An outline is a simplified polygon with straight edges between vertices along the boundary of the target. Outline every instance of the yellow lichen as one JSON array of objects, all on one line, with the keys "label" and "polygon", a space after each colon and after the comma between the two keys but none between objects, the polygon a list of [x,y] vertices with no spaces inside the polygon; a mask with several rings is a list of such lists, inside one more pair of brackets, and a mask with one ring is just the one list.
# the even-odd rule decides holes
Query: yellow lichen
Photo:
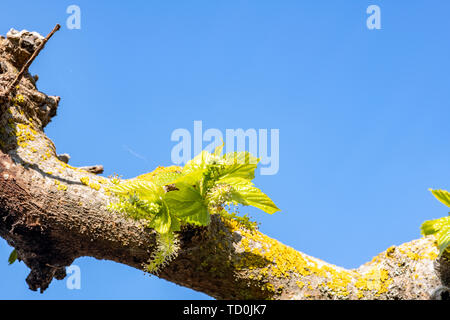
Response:
[{"label": "yellow lichen", "polygon": [[360,276],[355,283],[355,287],[361,290],[366,291],[372,291],[377,296],[383,293],[388,292],[388,288],[390,284],[394,281],[389,277],[389,272],[385,269],[380,268],[375,266],[366,273]]},{"label": "yellow lichen", "polygon": [[270,292],[275,292],[275,288],[274,288],[273,284],[269,283],[267,283],[263,286],[263,290],[266,290]]},{"label": "yellow lichen", "polygon": [[52,151],[49,149],[47,149],[44,154],[44,155],[41,156],[42,160],[46,160],[51,158],[52,156]]},{"label": "yellow lichen", "polygon": [[350,292],[349,291],[349,286],[354,278],[354,274],[343,270],[337,271],[330,267],[324,266],[323,268],[327,270],[327,272],[330,276],[330,280],[325,282],[325,288],[327,288],[337,295],[345,297],[349,296]]},{"label": "yellow lichen", "polygon": [[101,187],[100,184],[93,182],[89,184],[89,186],[90,188],[95,190],[98,191],[102,188]]},{"label": "yellow lichen", "polygon": [[20,123],[15,123],[11,119],[7,122],[9,122],[9,126],[12,130],[12,134],[16,136],[17,143],[20,147],[24,148],[28,146],[28,142],[30,141],[34,141],[37,134],[37,133],[31,126]]},{"label": "yellow lichen", "polygon": [[95,190],[98,191],[101,189],[101,185],[99,183],[95,182],[90,182],[90,178],[88,177],[83,177],[81,178],[80,179],[81,183],[86,186],[89,186],[90,188]]},{"label": "yellow lichen", "polygon": [[89,177],[83,177],[81,178],[80,179],[81,183],[84,185],[88,186],[90,181]]},{"label": "yellow lichen", "polygon": [[82,171],[79,169],[69,165],[69,164],[66,163],[61,161],[59,159],[57,160],[58,162],[61,166],[62,167],[66,169],[71,169],[76,171],[85,172],[83,171]]},{"label": "yellow lichen", "polygon": [[[11,99],[11,101],[16,107],[19,103],[20,104],[24,103],[25,99],[23,95],[21,94],[17,95],[16,97]],[[22,113],[24,112],[21,109]]]},{"label": "yellow lichen", "polygon": [[60,181],[56,180],[55,179],[54,183],[57,187],[57,190],[63,191],[67,191],[68,187],[65,185],[60,183]]},{"label": "yellow lichen", "polygon": [[[316,260],[289,247],[257,231],[251,231],[241,227],[236,221],[232,220],[224,219],[224,222],[231,232],[238,232],[243,236],[239,244],[242,250],[251,254],[243,256],[235,265],[236,269],[241,270],[258,270],[261,280],[269,276],[277,278],[290,278],[295,276],[304,278],[312,275],[323,278],[323,282],[316,285],[322,287],[338,296],[345,297],[349,296],[349,287],[355,277],[356,272],[348,271],[330,266],[325,264],[319,264]],[[302,289],[306,284],[309,290],[315,290],[310,281],[306,283],[300,280],[295,282]]]},{"label": "yellow lichen", "polygon": [[405,255],[410,259],[414,261],[417,261],[426,259],[430,260],[434,260],[438,257],[438,253],[435,247],[426,247],[424,250],[423,246],[417,246],[415,241],[411,243],[407,243],[402,245],[397,248],[399,248],[399,252]]},{"label": "yellow lichen", "polygon": [[108,180],[104,178],[99,178],[98,183],[103,184],[108,184]]},{"label": "yellow lichen", "polygon": [[385,256],[388,258],[392,258],[393,253],[395,252],[395,246],[393,246],[389,247],[386,251]]}]

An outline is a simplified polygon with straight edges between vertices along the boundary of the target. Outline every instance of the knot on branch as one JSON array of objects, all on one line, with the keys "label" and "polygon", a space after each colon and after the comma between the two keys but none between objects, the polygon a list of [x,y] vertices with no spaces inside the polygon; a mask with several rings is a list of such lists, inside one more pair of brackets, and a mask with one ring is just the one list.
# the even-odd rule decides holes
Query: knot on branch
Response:
[{"label": "knot on branch", "polygon": [[86,171],[90,173],[97,174],[102,174],[104,171],[104,167],[101,165],[95,165],[93,166],[89,166],[81,167],[78,169]]},{"label": "knot on branch", "polygon": [[11,63],[17,68],[20,69],[28,60],[39,47],[44,40],[43,36],[36,32],[30,32],[26,30],[19,31],[12,28],[7,34],[6,40],[6,44],[4,47],[5,52],[9,54]]},{"label": "knot on branch", "polygon": [[36,291],[39,289],[42,294],[46,290],[54,278],[58,280],[63,280],[66,276],[66,272],[64,267],[55,267],[48,265],[44,265],[38,264],[31,267],[31,271],[26,280],[28,285],[31,290]]},{"label": "knot on branch", "polygon": [[38,103],[37,115],[40,120],[41,120],[42,126],[43,127],[45,127],[57,113],[57,109],[60,101],[60,97],[56,96],[46,96],[45,94],[45,97],[44,101],[40,102],[34,101]]},{"label": "knot on branch", "polygon": [[59,97],[48,96],[38,91],[36,87],[37,76],[32,77],[28,72],[29,67],[50,38],[61,27],[57,24],[50,34],[45,38],[35,32],[30,32],[26,30],[18,31],[12,28],[8,33],[6,38],[0,37],[0,115],[4,113],[11,105],[15,106],[21,114],[25,113],[27,119],[39,120],[41,127],[45,127],[55,115],[60,99]]}]

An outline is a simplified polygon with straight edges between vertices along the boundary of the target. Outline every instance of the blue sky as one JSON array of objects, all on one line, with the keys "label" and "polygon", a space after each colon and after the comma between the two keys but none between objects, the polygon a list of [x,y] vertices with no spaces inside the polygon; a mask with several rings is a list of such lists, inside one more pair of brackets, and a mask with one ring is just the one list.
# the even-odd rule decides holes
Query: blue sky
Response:
[{"label": "blue sky", "polygon": [[[104,164],[106,176],[116,173],[128,178],[153,170],[157,165],[171,165],[171,150],[177,144],[169,139],[176,128],[185,128],[193,133],[194,120],[202,120],[204,129],[280,129],[280,169],[276,175],[256,177],[256,182],[283,211],[270,216],[258,210],[244,208],[258,221],[263,232],[303,252],[347,268],[357,267],[385,249],[420,237],[419,227],[423,221],[444,216],[448,211],[429,194],[428,188],[450,188],[449,106],[450,43],[448,39],[450,2],[444,0],[396,1],[324,1],[255,1],[86,1],[19,1],[3,0],[0,15],[0,34],[5,35],[10,28],[34,30],[46,35],[57,22],[63,26],[31,67],[31,73],[39,75],[38,88],[45,93],[62,96],[58,115],[46,129],[60,153],[70,153],[73,166]],[[0,299],[210,299],[206,295],[178,286],[116,263],[86,258],[76,259],[75,264],[81,268],[82,290],[67,290],[65,281],[54,281],[44,295],[29,291],[25,282],[28,270],[23,263],[8,266],[6,262],[11,249],[0,239]],[[368,30],[366,8],[373,3],[381,7],[381,30]],[[81,7],[81,30],[68,30],[66,9],[71,3]]]}]

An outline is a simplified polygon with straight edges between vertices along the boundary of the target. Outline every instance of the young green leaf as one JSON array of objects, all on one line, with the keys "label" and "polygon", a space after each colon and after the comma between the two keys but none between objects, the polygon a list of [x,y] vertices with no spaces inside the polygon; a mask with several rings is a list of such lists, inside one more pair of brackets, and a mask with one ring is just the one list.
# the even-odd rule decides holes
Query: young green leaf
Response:
[{"label": "young green leaf", "polygon": [[205,226],[209,225],[210,221],[210,214],[207,209],[207,207],[203,205],[204,206],[199,206],[198,210],[195,214],[187,216],[183,218],[186,223],[193,224],[199,226]]},{"label": "young green leaf", "polygon": [[231,199],[245,206],[250,205],[260,209],[267,213],[272,214],[280,210],[273,202],[270,198],[259,189],[258,188],[246,185],[235,185],[231,194]]},{"label": "young green leaf", "polygon": [[444,190],[436,190],[430,189],[430,190],[435,197],[441,202],[447,206],[450,207],[450,193]]},{"label": "young green leaf", "polygon": [[174,183],[174,181],[181,176],[182,176],[181,172],[163,172],[153,177],[152,181],[155,185],[160,186],[165,186]]},{"label": "young green leaf", "polygon": [[438,232],[436,236],[438,243],[438,247],[440,251],[440,255],[441,255],[449,248],[450,244],[450,224],[446,224],[448,225],[443,226],[443,228]]},{"label": "young green leaf", "polygon": [[220,176],[219,181],[223,181],[227,179],[234,178],[239,178],[248,180],[252,181],[255,177],[255,171],[258,165],[254,164],[241,164],[235,163],[237,164],[226,165],[224,169],[220,171]]},{"label": "young green leaf", "polygon": [[181,229],[181,222],[179,218],[172,214],[171,215],[171,224],[169,233],[172,233],[176,231],[180,231]]},{"label": "young green leaf", "polygon": [[259,163],[260,159],[253,156],[248,152],[246,151],[242,151],[244,152],[236,152],[228,153],[223,156],[223,158],[228,165],[237,164],[252,164],[256,165]]},{"label": "young green leaf", "polygon": [[213,159],[214,155],[206,151],[203,151],[191,160],[187,162],[182,171],[182,173],[186,175],[187,174],[199,169],[204,169],[209,161]]},{"label": "young green leaf", "polygon": [[440,256],[445,251],[450,244],[450,216],[443,217],[443,218],[427,221],[422,224],[421,229],[423,235],[434,235],[436,238],[440,252]]},{"label": "young green leaf", "polygon": [[126,213],[127,216],[137,221],[142,220],[147,220],[147,222],[151,222],[154,219],[155,215],[159,213],[162,208],[161,204],[159,203],[139,199],[136,195],[132,195],[124,198],[123,195],[118,202],[110,203],[109,208],[116,211]]},{"label": "young green leaf", "polygon": [[115,193],[119,195],[123,195],[138,194],[140,199],[151,201],[157,201],[164,192],[163,188],[149,181],[144,181],[132,179],[111,187],[110,186],[110,191]]},{"label": "young green leaf", "polygon": [[[225,143],[215,149],[214,154],[203,151],[186,164],[182,170],[180,167],[158,168],[152,172],[124,182],[110,188],[111,191],[119,196],[118,201],[109,204],[109,209],[124,212],[132,219],[146,221],[148,227],[155,229],[158,235],[157,240],[158,246],[148,270],[157,270],[173,257],[178,248],[175,231],[179,231],[182,224],[187,223],[205,227],[210,223],[211,215],[224,211],[223,206],[232,203],[240,203],[244,205],[251,205],[271,214],[279,210],[269,197],[254,186],[251,180],[255,179],[255,172],[259,159],[253,156],[248,152],[237,152],[221,155]],[[176,188],[164,189],[163,186],[174,184]]]},{"label": "young green leaf", "polygon": [[233,177],[228,176],[221,178],[217,181],[217,184],[228,184],[236,188],[237,187],[253,187],[254,185],[255,184],[251,181],[247,179],[237,177]]},{"label": "young green leaf", "polygon": [[[199,214],[198,217],[200,221],[196,223],[204,226],[206,222],[204,209],[206,209],[203,198],[200,194],[197,189],[187,184],[182,183],[178,183],[177,186],[178,190],[169,192],[165,195],[164,199],[173,214],[178,217],[183,219],[192,216]],[[196,219],[195,217],[191,217],[191,221]]]},{"label": "young green leaf", "polygon": [[180,183],[185,184],[193,185],[198,185],[203,176],[204,172],[205,172],[205,168],[200,168],[193,170],[185,174],[180,175],[173,183],[176,185]]},{"label": "young green leaf", "polygon": [[14,249],[10,254],[8,260],[9,265],[12,265],[17,259],[18,258],[16,249]]},{"label": "young green leaf", "polygon": [[163,208],[155,217],[152,221],[151,226],[152,227],[159,233],[164,234],[170,231],[171,227],[171,217],[169,211],[167,207],[163,207]]},{"label": "young green leaf", "polygon": [[223,140],[222,139],[222,144],[219,146],[215,148],[214,154],[216,157],[220,157],[223,151],[224,146],[225,144]]}]

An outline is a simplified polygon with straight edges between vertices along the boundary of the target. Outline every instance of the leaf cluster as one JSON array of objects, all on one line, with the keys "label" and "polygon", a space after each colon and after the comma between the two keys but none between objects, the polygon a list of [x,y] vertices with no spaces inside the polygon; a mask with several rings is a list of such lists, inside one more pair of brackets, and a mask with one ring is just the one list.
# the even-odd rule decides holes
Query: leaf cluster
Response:
[{"label": "leaf cluster", "polygon": [[[436,237],[437,243],[439,250],[439,255],[441,255],[450,248],[450,215],[445,217],[433,220],[425,221],[421,227],[421,231],[423,235],[433,235]],[[437,199],[450,208],[450,193],[444,190],[435,190],[429,189]]]},{"label": "leaf cluster", "polygon": [[[133,219],[145,222],[147,226],[162,234],[170,232],[179,231],[183,224],[192,224],[200,226],[207,226],[210,221],[210,215],[221,212],[225,205],[233,204],[250,205],[272,214],[280,210],[269,197],[259,189],[255,187],[252,181],[255,177],[255,172],[259,160],[247,152],[235,152],[222,155],[222,147],[218,147],[214,153],[202,152],[177,171],[162,171],[156,175],[145,175],[119,183],[111,187],[109,190],[120,197],[120,202],[110,204],[110,208],[116,210],[124,212]],[[166,192],[167,186],[171,186],[171,191]]]},{"label": "leaf cluster", "polygon": [[[207,226],[210,222],[211,214],[226,214],[225,206],[235,206],[240,204],[246,206],[253,206],[271,214],[280,211],[270,198],[252,183],[259,160],[247,152],[235,152],[222,155],[223,146],[216,148],[215,153],[202,152],[191,160],[183,167],[170,167],[166,169],[158,168],[154,172],[136,177],[136,178],[116,183],[109,190],[118,197],[118,201],[111,201],[108,209],[125,213],[129,217],[143,223],[148,227],[157,231],[157,249],[153,254],[153,259],[147,267],[148,271],[155,273],[176,255],[179,245],[175,232],[180,231],[182,225],[189,224],[200,226]],[[253,227],[246,218],[242,219],[249,227]]]}]

